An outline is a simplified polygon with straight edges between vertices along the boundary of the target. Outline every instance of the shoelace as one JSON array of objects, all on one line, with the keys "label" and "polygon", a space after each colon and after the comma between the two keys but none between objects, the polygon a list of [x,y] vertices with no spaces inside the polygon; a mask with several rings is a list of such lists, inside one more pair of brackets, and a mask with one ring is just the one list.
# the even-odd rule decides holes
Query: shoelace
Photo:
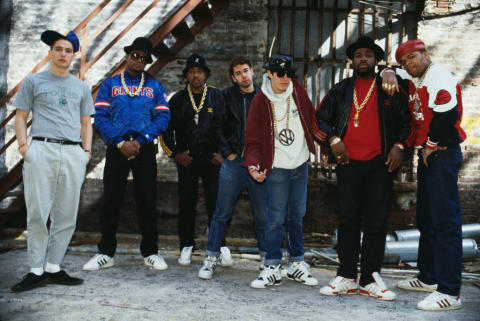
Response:
[{"label": "shoelace", "polygon": [[213,258],[207,257],[204,262],[203,268],[206,269],[210,270],[213,269],[213,268],[216,264],[216,260]]},{"label": "shoelace", "polygon": [[[336,281],[337,278],[335,278],[328,284],[335,289],[337,289],[341,291],[343,290],[347,290],[349,287],[350,281],[343,278],[339,279],[340,280]],[[344,282],[341,281],[344,280]]]}]

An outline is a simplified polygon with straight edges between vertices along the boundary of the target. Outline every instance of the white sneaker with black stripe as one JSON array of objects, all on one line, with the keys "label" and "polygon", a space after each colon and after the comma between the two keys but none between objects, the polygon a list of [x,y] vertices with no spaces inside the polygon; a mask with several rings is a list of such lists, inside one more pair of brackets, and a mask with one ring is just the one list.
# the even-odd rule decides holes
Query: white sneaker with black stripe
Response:
[{"label": "white sneaker with black stripe", "polygon": [[204,261],[203,264],[198,273],[198,277],[202,279],[208,280],[212,278],[215,271],[218,259],[214,256],[207,256]]},{"label": "white sneaker with black stripe", "polygon": [[154,269],[159,270],[166,270],[168,267],[167,263],[166,263],[161,255],[154,254],[144,258],[144,264],[147,266],[153,267]]},{"label": "white sneaker with black stripe", "polygon": [[114,264],[114,258],[104,254],[96,254],[83,266],[83,270],[88,271],[94,271],[105,268],[112,267]]},{"label": "white sneaker with black stripe", "polygon": [[403,280],[397,283],[397,287],[401,288],[402,289],[415,291],[432,292],[437,290],[437,284],[430,285],[425,283],[424,283],[417,278],[413,278],[409,279]]},{"label": "white sneaker with black stripe", "polygon": [[459,296],[452,296],[438,292],[439,291],[435,291],[430,294],[423,300],[418,303],[417,308],[422,310],[431,311],[438,311],[453,310],[462,308],[462,304],[461,300]]},{"label": "white sneaker with black stripe", "polygon": [[289,265],[287,273],[287,278],[305,284],[305,285],[314,286],[318,285],[318,280],[312,276],[311,275],[309,271],[309,266],[306,262],[302,261],[300,262],[291,262]]},{"label": "white sneaker with black stripe", "polygon": [[280,285],[281,283],[282,278],[280,270],[281,265],[274,266],[272,265],[265,265],[264,269],[260,272],[259,277],[255,280],[251,282],[251,287],[254,288],[261,289],[274,285]]}]

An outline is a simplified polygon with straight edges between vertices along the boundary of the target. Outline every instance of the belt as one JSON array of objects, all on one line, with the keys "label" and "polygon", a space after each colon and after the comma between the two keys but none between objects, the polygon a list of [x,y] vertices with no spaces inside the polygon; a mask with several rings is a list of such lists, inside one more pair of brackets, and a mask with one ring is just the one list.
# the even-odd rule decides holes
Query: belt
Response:
[{"label": "belt", "polygon": [[81,145],[81,143],[67,140],[61,140],[49,138],[43,137],[33,137],[32,140],[36,140],[45,142],[61,144],[62,145]]}]

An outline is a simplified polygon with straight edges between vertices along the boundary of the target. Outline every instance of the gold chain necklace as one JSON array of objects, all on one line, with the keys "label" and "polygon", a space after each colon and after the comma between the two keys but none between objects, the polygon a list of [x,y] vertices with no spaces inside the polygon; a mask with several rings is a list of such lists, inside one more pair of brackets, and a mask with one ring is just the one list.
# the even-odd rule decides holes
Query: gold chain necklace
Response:
[{"label": "gold chain necklace", "polygon": [[[289,129],[289,125],[290,103],[290,99],[291,95],[287,99],[287,106],[286,111],[282,118],[278,120],[276,119],[275,110],[275,105],[272,101],[271,103],[271,109],[273,121],[274,129],[274,134],[276,139],[279,140],[282,145],[287,146],[291,145],[293,143],[295,136],[292,130]],[[286,126],[279,134],[278,131],[277,127],[277,123],[282,122],[286,117]]]},{"label": "gold chain necklace", "polygon": [[354,127],[359,127],[359,113],[363,110],[371,95],[375,86],[376,81],[374,78],[366,96],[360,106],[359,106],[357,98],[356,86],[354,86],[354,95],[353,95],[355,110],[356,108],[356,113],[354,117]]},{"label": "gold chain necklace", "polygon": [[420,99],[418,95],[418,91],[423,84],[425,78],[430,68],[433,64],[431,63],[427,68],[424,73],[420,79],[415,85],[414,102],[414,113],[415,117],[416,117],[419,111],[420,103]]},{"label": "gold chain necklace", "polygon": [[195,112],[194,120],[196,124],[197,125],[198,125],[199,113],[202,109],[204,104],[207,92],[207,84],[204,84],[204,87],[202,97],[200,103],[198,107],[197,106],[194,99],[193,94],[190,87],[190,84],[188,84],[187,87],[187,89],[192,106],[192,107]]},{"label": "gold chain necklace", "polygon": [[[142,71],[141,76],[141,78],[139,86],[136,91],[132,92],[131,93],[125,82],[125,71],[124,69],[121,73],[121,82],[124,90],[127,95],[133,98],[134,97],[140,94],[141,91],[143,87],[144,81],[144,74]],[[132,87],[133,89],[133,86]]]}]

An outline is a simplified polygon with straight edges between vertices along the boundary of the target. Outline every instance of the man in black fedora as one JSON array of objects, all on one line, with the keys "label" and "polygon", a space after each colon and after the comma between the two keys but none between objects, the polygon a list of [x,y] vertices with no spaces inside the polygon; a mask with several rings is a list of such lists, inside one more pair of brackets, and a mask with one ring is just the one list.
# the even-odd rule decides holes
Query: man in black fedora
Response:
[{"label": "man in black fedora", "polygon": [[[201,178],[205,192],[205,200],[208,216],[209,227],[211,218],[215,209],[218,189],[219,170],[223,160],[217,143],[219,135],[223,135],[221,131],[221,117],[224,112],[224,102],[222,92],[206,83],[211,71],[206,64],[204,57],[194,52],[187,60],[186,66],[183,70],[183,75],[187,81],[185,88],[173,96],[169,101],[171,109],[172,118],[167,130],[162,136],[160,140],[163,149],[167,155],[175,160],[177,166],[178,178],[179,211],[178,230],[181,254],[178,260],[179,265],[189,265],[195,245],[195,223],[199,178]],[[228,247],[222,246],[221,251],[222,264],[231,265],[231,257]]]},{"label": "man in black fedora", "polygon": [[95,103],[95,126],[101,134],[107,145],[104,175],[104,207],[100,214],[101,241],[98,245],[99,252],[83,266],[84,270],[91,271],[113,266],[116,247],[116,234],[120,213],[120,207],[123,200],[128,174],[132,171],[139,226],[142,237],[140,248],[141,253],[144,258],[144,264],[158,270],[167,270],[167,264],[158,252],[157,239],[156,186],[157,169],[155,156],[156,152],[153,141],[166,130],[170,119],[170,112],[164,88],[157,80],[144,71],[146,65],[152,62],[152,43],[147,38],[139,37],[129,46],[124,47],[126,66],[121,73],[105,80],[100,87]]},{"label": "man in black fedora", "polygon": [[[352,62],[354,76],[343,80],[335,85],[328,93],[316,111],[315,133],[319,141],[330,148],[330,156],[337,164],[337,190],[339,223],[337,248],[340,264],[337,275],[328,285],[321,288],[319,293],[326,295],[357,294],[360,288],[360,294],[383,300],[395,300],[396,294],[389,290],[379,275],[384,255],[387,216],[390,203],[393,183],[392,173],[400,166],[410,133],[410,124],[411,118],[405,93],[397,93],[391,98],[382,90],[377,90],[381,85],[381,78],[375,75],[375,65],[384,58],[384,52],[370,37],[361,37],[347,48],[347,56]],[[361,276],[357,284],[357,265],[361,253]],[[360,248],[360,232],[362,227],[364,233]]]}]

